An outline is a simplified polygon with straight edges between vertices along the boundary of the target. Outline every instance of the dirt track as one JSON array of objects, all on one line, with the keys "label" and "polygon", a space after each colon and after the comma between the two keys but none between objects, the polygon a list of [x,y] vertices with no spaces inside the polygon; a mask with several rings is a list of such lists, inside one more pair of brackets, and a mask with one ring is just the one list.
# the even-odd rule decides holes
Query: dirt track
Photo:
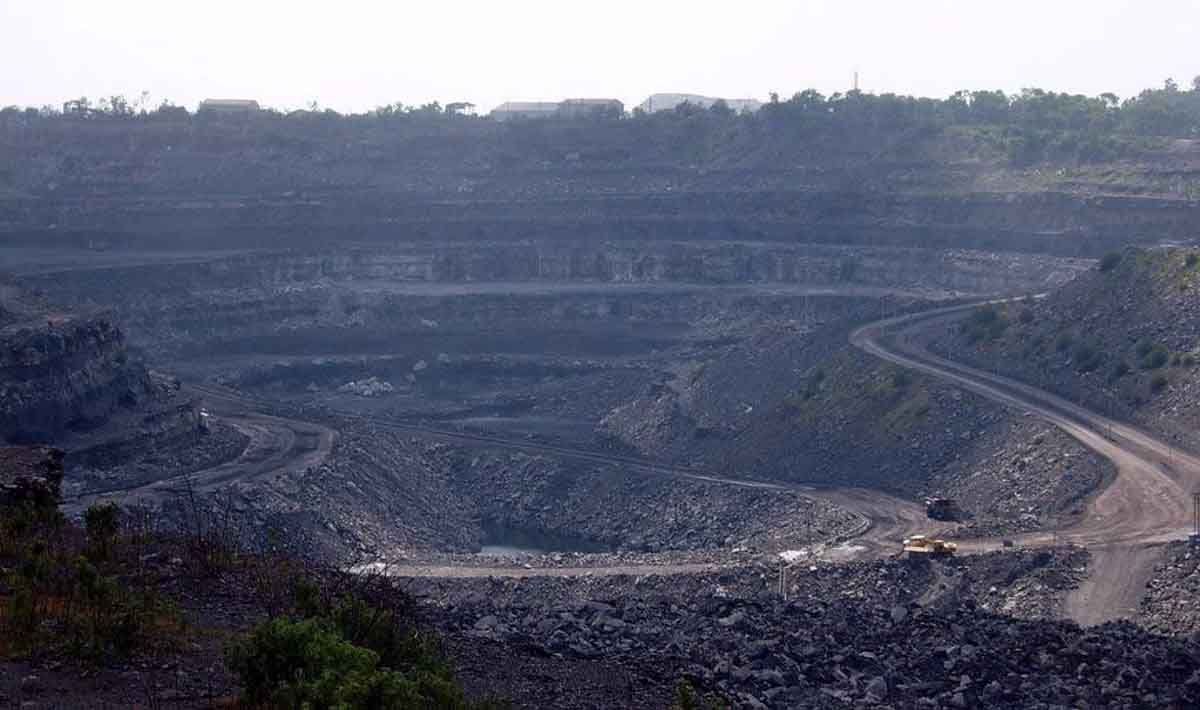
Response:
[{"label": "dirt track", "polygon": [[[722,485],[763,489],[796,491],[813,498],[824,500],[860,515],[862,519],[859,534],[852,539],[857,556],[886,556],[894,554],[903,538],[929,527],[923,508],[916,503],[874,490],[854,488],[819,489],[802,485],[728,477],[697,469],[667,465],[649,460],[529,441],[433,427],[347,413],[338,413],[373,426],[468,446],[509,449],[564,458],[612,464],[647,475],[666,476]],[[607,567],[555,568],[526,570],[522,567],[477,567],[434,565],[405,565],[388,567],[389,573],[398,576],[507,576],[512,577],[545,576],[661,575],[694,573],[711,569],[711,565],[682,564],[678,565],[647,564]],[[216,411],[252,411],[271,407],[272,403],[243,395],[235,390],[209,385],[191,387]],[[217,483],[229,482],[245,464],[245,454],[236,461],[197,475],[197,479]],[[271,471],[313,464],[298,460],[290,464],[281,460],[271,467]],[[277,417],[264,417],[294,427],[305,423]],[[159,493],[170,492],[170,485],[155,484]]]},{"label": "dirt track", "polygon": [[[949,361],[927,352],[919,335],[965,316],[974,306],[966,305],[888,319],[859,328],[851,335],[852,344],[882,359],[934,376],[1013,408],[1043,417],[1092,449],[1112,460],[1119,472],[1113,481],[1089,501],[1086,515],[1072,528],[1017,536],[1013,540],[1022,546],[1044,546],[1058,540],[1087,546],[1094,556],[1088,580],[1066,600],[1069,616],[1085,625],[1133,615],[1158,552],[1156,544],[1186,536],[1190,519],[1190,490],[1200,485],[1200,460],[1178,451],[1141,430],[1097,415],[1061,398],[1016,381]],[[893,554],[901,538],[929,527],[923,509],[914,503],[875,491],[862,489],[822,489],[720,476],[707,472],[599,452],[416,425],[384,419],[355,416],[373,425],[472,446],[497,447],[615,464],[650,475],[664,475],[735,486],[798,490],[856,512],[864,518],[863,532],[853,543],[873,557]],[[271,404],[233,391],[208,386],[195,388],[219,414],[251,437],[251,443],[238,459],[192,476],[199,491],[319,464],[332,449],[335,433],[325,426],[257,413]],[[402,576],[583,576],[697,573],[712,566],[683,564],[529,570],[522,567],[456,567],[421,565],[391,568],[389,572]],[[124,498],[160,500],[177,492],[182,480],[168,479],[124,492]],[[966,554],[1000,549],[1001,540],[963,540],[960,547]]]},{"label": "dirt track", "polygon": [[[1041,416],[1116,464],[1117,477],[1089,501],[1086,513],[1075,526],[1057,532],[1059,540],[1087,546],[1094,555],[1088,580],[1066,600],[1068,615],[1083,625],[1135,615],[1146,581],[1159,552],[1155,544],[1186,536],[1190,519],[1190,492],[1200,484],[1200,460],[1185,454],[1140,429],[1100,416],[1073,403],[1020,382],[934,356],[924,347],[920,334],[931,329],[945,328],[948,322],[964,317],[974,306],[957,306],[885,320],[859,328],[851,335],[851,343],[867,352],[899,365],[929,374],[1011,407]],[[1056,534],[1043,532],[1013,538],[1021,545],[1048,545]],[[966,552],[996,549],[996,540],[965,541],[960,547]]]},{"label": "dirt track", "polygon": [[235,482],[245,482],[320,465],[331,452],[336,435],[332,429],[313,423],[242,411],[235,413],[226,404],[226,413],[216,410],[222,420],[249,437],[247,446],[238,457],[221,465],[188,475],[167,478],[116,493],[108,492],[84,496],[67,502],[63,509],[69,513],[79,512],[98,500],[118,500],[123,504],[159,504],[184,492],[188,480],[196,493],[210,492]]}]

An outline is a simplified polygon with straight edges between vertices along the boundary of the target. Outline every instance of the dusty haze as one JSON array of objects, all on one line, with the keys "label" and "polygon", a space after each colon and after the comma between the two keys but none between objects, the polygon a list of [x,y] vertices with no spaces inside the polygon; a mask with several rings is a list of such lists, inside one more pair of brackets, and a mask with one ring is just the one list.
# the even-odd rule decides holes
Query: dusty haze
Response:
[{"label": "dusty haze", "polygon": [[384,103],[471,100],[485,110],[507,99],[552,99],[567,96],[612,96],[633,105],[652,92],[679,91],[764,98],[773,90],[786,96],[805,87],[831,92],[848,89],[857,67],[865,90],[939,96],[964,88],[997,88],[1012,92],[1027,86],[1093,94],[1110,91],[1125,97],[1172,77],[1185,86],[1199,72],[1193,49],[1200,23],[1200,5],[1184,0],[983,3],[753,0],[741,3],[614,0],[601,5],[533,0],[510,2],[379,2],[348,0],[338,3],[216,0],[192,5],[133,0],[100,3],[71,0],[1,0],[0,5],[0,62],[13,69],[0,75],[0,105],[56,105],[71,97],[150,93],[153,104],[166,98],[190,107],[206,96],[255,98],[274,107],[295,108],[313,102],[342,111],[362,111]]}]

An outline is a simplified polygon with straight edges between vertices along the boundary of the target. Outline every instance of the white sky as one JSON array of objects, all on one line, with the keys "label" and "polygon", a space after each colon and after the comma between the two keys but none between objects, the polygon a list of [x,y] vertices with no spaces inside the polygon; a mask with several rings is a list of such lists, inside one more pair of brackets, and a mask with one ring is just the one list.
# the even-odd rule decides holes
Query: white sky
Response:
[{"label": "white sky", "polygon": [[1000,88],[1011,92],[1027,86],[1092,94],[1111,91],[1125,97],[1172,76],[1184,87],[1200,72],[1200,0],[586,0],[336,0],[0,0],[0,106],[58,104],[69,97],[151,93],[154,104],[165,97],[192,108],[204,97],[255,98],[271,106],[296,109],[315,99],[322,107],[360,111],[385,103],[469,100],[486,109],[505,100],[614,96],[633,106],[651,93],[678,91],[764,99],[773,90],[786,97],[806,87],[828,92],[847,90],[858,67],[864,90],[944,96],[960,88]]}]

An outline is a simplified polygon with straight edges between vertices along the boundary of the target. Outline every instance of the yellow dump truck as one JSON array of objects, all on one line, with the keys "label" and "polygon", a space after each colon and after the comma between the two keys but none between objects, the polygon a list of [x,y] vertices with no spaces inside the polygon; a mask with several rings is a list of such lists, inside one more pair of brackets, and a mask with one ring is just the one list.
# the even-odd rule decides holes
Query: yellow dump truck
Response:
[{"label": "yellow dump truck", "polygon": [[903,551],[912,554],[923,554],[937,556],[947,556],[955,554],[957,547],[955,543],[933,538],[923,535],[915,535],[903,541]]}]

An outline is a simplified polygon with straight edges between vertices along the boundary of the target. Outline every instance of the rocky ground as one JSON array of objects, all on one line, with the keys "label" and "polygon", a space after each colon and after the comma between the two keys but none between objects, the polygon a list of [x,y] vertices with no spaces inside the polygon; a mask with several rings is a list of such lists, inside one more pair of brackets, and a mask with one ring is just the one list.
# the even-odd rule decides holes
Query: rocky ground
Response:
[{"label": "rocky ground", "polygon": [[[794,572],[787,602],[778,593],[778,568],[770,562],[680,579],[668,578],[412,580],[406,583],[457,642],[540,648],[552,659],[600,659],[629,668],[639,663],[676,665],[703,688],[718,690],[740,707],[843,707],[848,704],[902,707],[1186,707],[1200,699],[1200,647],[1151,635],[1125,623],[1086,631],[1066,622],[1016,620],[994,613],[1009,610],[1030,617],[1051,617],[1060,596],[1077,582],[1087,554],[1066,550],[981,556],[945,564],[923,560],[815,567]],[[536,707],[538,697],[520,700],[523,706]]]},{"label": "rocky ground", "polygon": [[[334,418],[339,434],[330,457],[322,464],[292,476],[272,478],[233,486],[229,504],[255,526],[269,521],[312,535],[336,554],[379,555],[393,559],[437,552],[472,552],[484,544],[507,544],[504,535],[523,533],[558,553],[576,550],[697,551],[735,548],[784,549],[850,536],[862,528],[863,520],[854,514],[789,490],[749,488],[685,479],[603,463],[453,445],[382,430],[353,420]],[[492,527],[500,529],[500,539],[490,540]]]},{"label": "rocky ground", "polygon": [[936,353],[1000,372],[1080,402],[1097,411],[1138,423],[1188,448],[1199,451],[1197,395],[1200,389],[1200,325],[1200,251],[1182,248],[1130,249],[1113,253],[1103,262],[1043,299],[1007,304],[952,327],[929,344]]},{"label": "rocky ground", "polygon": [[471,457],[456,469],[457,484],[464,495],[471,495],[481,518],[510,527],[581,538],[611,547],[640,551],[687,550],[742,547],[781,550],[852,535],[863,527],[861,517],[795,491],[748,488],[633,471],[621,465],[585,464],[519,454],[484,454]]},{"label": "rocky ground", "polygon": [[235,428],[222,422],[215,422],[203,434],[196,430],[195,412],[189,409],[181,418],[183,422],[174,422],[163,427],[135,427],[135,436],[73,449],[67,459],[67,479],[63,493],[69,497],[123,489],[170,477],[184,475],[213,467],[236,458],[247,446],[249,438]]},{"label": "rocky ground", "polygon": [[1147,592],[1142,602],[1139,622],[1156,633],[1183,635],[1200,633],[1200,575],[1200,547],[1187,542],[1180,542],[1169,545],[1164,552],[1162,560],[1147,584]]},{"label": "rocky ground", "polygon": [[936,494],[955,498],[968,515],[967,534],[1007,534],[1059,525],[1080,511],[1084,500],[1112,473],[1110,464],[1052,427],[936,380],[881,363],[847,345],[848,325],[832,324],[806,337],[785,328],[764,328],[720,359],[680,373],[675,379],[610,414],[602,424],[606,433],[646,454],[665,452],[676,460],[732,475],[820,484],[879,488],[910,499]]},{"label": "rocky ground", "polygon": [[1083,512],[1088,498],[1102,487],[1106,478],[1115,475],[1111,463],[1072,439],[1058,428],[1039,419],[1020,416],[999,425],[987,428],[966,454],[935,473],[926,490],[951,498],[970,514],[957,534],[966,537],[993,537],[1036,530],[1066,527]]}]

